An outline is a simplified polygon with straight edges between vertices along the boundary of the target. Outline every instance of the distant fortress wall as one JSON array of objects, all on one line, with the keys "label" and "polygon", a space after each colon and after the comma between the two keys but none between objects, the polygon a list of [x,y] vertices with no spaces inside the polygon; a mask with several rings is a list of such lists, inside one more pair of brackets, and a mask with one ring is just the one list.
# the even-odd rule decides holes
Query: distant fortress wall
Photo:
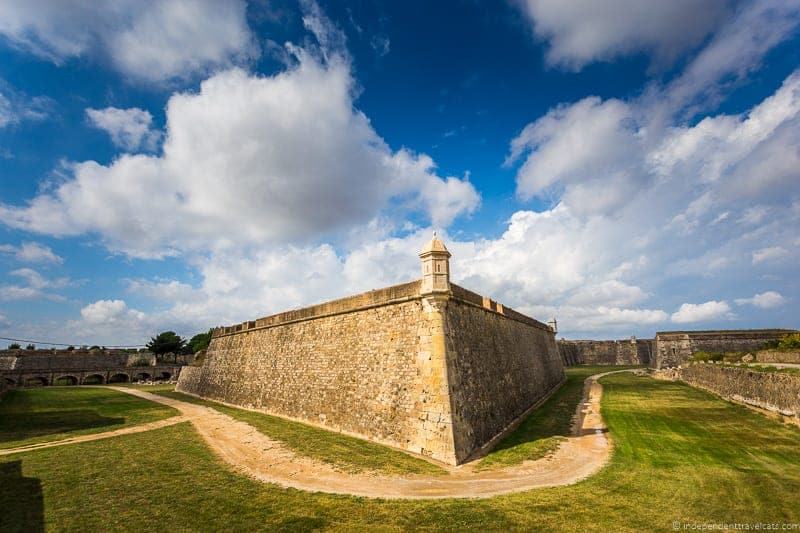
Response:
[{"label": "distant fortress wall", "polygon": [[559,351],[565,366],[570,366],[583,364],[590,365],[649,365],[652,359],[653,339],[637,339],[633,336],[631,339],[615,340],[568,340],[562,339],[557,342]]},{"label": "distant fortress wall", "polygon": [[[449,283],[449,277],[432,279],[433,274],[449,275],[448,262],[426,264],[423,256],[423,279],[265,318],[215,330],[202,367],[188,367],[181,373],[177,390],[318,425],[432,457],[446,463],[459,464],[487,444],[530,408],[557,388],[565,379],[552,328],[491,300]],[[447,252],[442,243],[432,242],[434,259]]]},{"label": "distant fortress wall", "polygon": [[697,351],[711,352],[755,352],[763,348],[767,342],[781,339],[785,335],[796,332],[795,330],[781,329],[756,329],[752,330],[687,331],[660,332],[656,334],[654,356],[654,368],[676,367],[690,360]]},{"label": "distant fortress wall", "polygon": [[48,350],[44,349],[34,350],[0,350],[0,370],[35,370],[56,369],[67,370],[71,369],[78,370],[90,368],[95,369],[111,369],[135,365],[153,366],[157,364],[155,355],[151,352],[134,352],[119,350]]}]

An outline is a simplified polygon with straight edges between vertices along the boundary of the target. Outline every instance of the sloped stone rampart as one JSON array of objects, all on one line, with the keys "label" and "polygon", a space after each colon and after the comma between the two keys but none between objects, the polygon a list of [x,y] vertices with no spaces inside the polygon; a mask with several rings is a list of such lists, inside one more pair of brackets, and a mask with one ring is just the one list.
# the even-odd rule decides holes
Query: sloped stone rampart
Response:
[{"label": "sloped stone rampart", "polygon": [[568,340],[562,339],[556,342],[563,362],[567,366],[583,364],[590,365],[650,365],[653,343],[651,339],[596,340]]},{"label": "sloped stone rampart", "polygon": [[768,372],[751,370],[746,367],[729,366],[709,363],[695,363],[683,367],[656,371],[656,377],[683,381],[691,385],[708,390],[724,398],[750,405],[791,417],[800,423],[800,375],[777,372]]},{"label": "sloped stone rampart", "polygon": [[553,334],[547,326],[541,327],[523,320],[510,319],[504,314],[456,299],[450,299],[445,312],[448,332],[448,363],[455,433],[454,438],[457,456],[463,459],[478,450],[512,423],[530,407],[546,396],[564,381],[564,372]]},{"label": "sloped stone rampart", "polygon": [[203,366],[184,370],[177,387],[181,391],[326,427],[428,456],[449,464],[459,464],[562,381],[564,372],[550,327],[452,284],[452,292],[420,295],[418,281],[215,330]]}]

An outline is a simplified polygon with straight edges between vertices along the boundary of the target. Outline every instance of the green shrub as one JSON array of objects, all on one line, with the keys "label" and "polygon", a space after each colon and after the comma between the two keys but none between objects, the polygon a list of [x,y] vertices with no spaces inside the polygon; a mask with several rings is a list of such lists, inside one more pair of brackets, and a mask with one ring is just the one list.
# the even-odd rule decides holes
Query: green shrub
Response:
[{"label": "green shrub", "polygon": [[720,352],[714,352],[698,351],[693,354],[692,361],[722,361],[724,357],[724,354]]},{"label": "green shrub", "polygon": [[781,339],[778,344],[778,350],[796,350],[800,349],[800,332],[798,333],[788,334]]}]

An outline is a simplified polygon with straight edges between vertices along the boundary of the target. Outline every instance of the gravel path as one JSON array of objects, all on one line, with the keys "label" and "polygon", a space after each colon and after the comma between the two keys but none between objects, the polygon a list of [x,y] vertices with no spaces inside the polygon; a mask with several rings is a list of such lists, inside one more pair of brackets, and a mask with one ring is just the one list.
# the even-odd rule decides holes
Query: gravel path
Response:
[{"label": "gravel path", "polygon": [[248,424],[234,419],[211,408],[153,394],[137,389],[111,387],[116,390],[176,408],[191,422],[210,448],[225,462],[237,471],[261,481],[301,490],[389,499],[458,498],[481,498],[539,488],[571,484],[591,476],[602,468],[610,458],[611,444],[606,427],[600,415],[601,386],[597,379],[615,372],[607,372],[586,378],[583,399],[577,410],[572,436],[564,440],[552,456],[511,467],[475,472],[469,464],[456,467],[442,466],[448,471],[448,475],[434,476],[414,474],[404,475],[387,475],[379,473],[345,473],[329,464],[298,455],[278,441],[271,439]]},{"label": "gravel path", "polygon": [[471,463],[456,467],[441,465],[449,473],[441,476],[411,474],[402,476],[377,473],[345,473],[329,464],[296,454],[281,443],[271,439],[248,424],[237,420],[212,408],[154,394],[138,389],[113,386],[109,388],[178,409],[182,415],[163,420],[102,433],[83,435],[60,440],[0,450],[0,456],[65,445],[98,440],[157,429],[189,420],[209,447],[225,462],[237,471],[261,481],[302,490],[388,499],[481,498],[539,488],[572,484],[593,475],[605,465],[610,457],[611,443],[600,413],[601,386],[597,380],[606,375],[624,371],[613,371],[594,375],[585,380],[584,395],[576,413],[571,436],[564,440],[553,454],[545,458],[506,468],[475,472]]},{"label": "gravel path", "polygon": [[26,452],[53,447],[105,439],[118,436],[138,433],[162,428],[180,423],[188,420],[187,416],[179,415],[162,420],[123,428],[106,432],[82,435],[55,441],[45,442],[5,449],[0,449],[0,456]]}]

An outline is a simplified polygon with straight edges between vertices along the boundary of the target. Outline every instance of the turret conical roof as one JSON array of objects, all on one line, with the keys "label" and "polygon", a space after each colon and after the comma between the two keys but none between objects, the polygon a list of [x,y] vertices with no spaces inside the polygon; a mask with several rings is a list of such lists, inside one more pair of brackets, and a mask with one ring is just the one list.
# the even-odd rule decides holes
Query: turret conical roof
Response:
[{"label": "turret conical roof", "polygon": [[421,256],[426,255],[433,252],[444,253],[449,257],[451,255],[444,244],[437,236],[435,231],[431,239],[422,249],[419,255]]}]

